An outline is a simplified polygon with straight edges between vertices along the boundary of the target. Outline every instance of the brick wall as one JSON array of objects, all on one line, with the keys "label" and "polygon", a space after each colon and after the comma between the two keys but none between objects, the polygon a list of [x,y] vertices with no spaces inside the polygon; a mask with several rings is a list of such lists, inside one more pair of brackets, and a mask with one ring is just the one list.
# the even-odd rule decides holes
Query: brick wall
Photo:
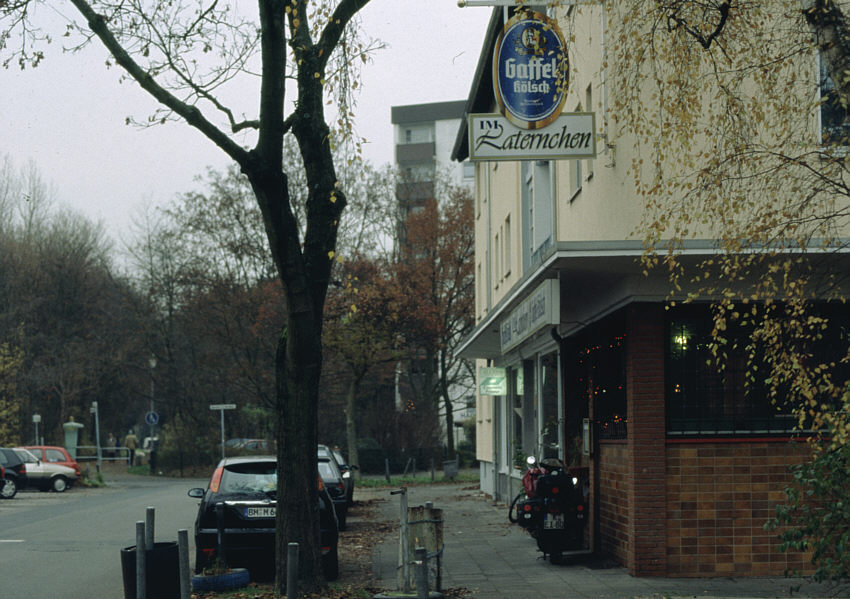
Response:
[{"label": "brick wall", "polygon": [[784,499],[783,490],[790,479],[787,469],[788,465],[802,462],[806,457],[805,448],[796,448],[786,442],[742,442],[730,443],[672,443],[668,446],[666,467],[667,525],[667,576],[741,576],[782,575],[786,569],[811,570],[807,554],[779,551],[775,532],[764,531],[763,525],[775,512],[775,505]]},{"label": "brick wall", "polygon": [[609,555],[622,564],[627,563],[629,542],[628,535],[629,500],[627,444],[623,441],[606,441],[599,444],[597,458],[598,475],[601,482],[595,504],[598,508],[598,518],[593,516],[598,525],[599,549],[602,553]]},{"label": "brick wall", "polygon": [[657,304],[634,304],[629,306],[627,314],[626,379],[628,426],[628,455],[629,461],[628,480],[630,491],[628,534],[630,542],[626,566],[631,574],[637,576],[662,576],[666,574],[666,529],[663,515],[666,507],[664,487],[665,483],[666,437],[664,378],[664,332],[663,305]]}]

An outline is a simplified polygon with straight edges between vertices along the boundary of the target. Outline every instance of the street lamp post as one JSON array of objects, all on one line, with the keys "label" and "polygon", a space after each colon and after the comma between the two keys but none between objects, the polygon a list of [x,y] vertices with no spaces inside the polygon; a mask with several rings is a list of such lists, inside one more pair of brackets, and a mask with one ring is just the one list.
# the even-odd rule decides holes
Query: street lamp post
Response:
[{"label": "street lamp post", "polygon": [[[149,365],[151,370],[150,383],[150,413],[152,414],[155,412],[154,407],[154,395],[155,391],[154,370],[157,364],[156,356],[152,355],[149,359]],[[151,418],[150,433],[151,444],[153,444],[154,434],[154,429],[153,418]]]},{"label": "street lamp post", "polygon": [[102,462],[102,452],[99,431],[99,417],[98,402],[93,400],[90,411],[94,415],[95,421],[95,430],[96,444],[97,460],[96,465],[98,474],[101,472]]},{"label": "street lamp post", "polygon": [[32,417],[32,422],[34,423],[35,431],[35,445],[39,445],[38,425],[41,420],[40,414],[34,413]]}]

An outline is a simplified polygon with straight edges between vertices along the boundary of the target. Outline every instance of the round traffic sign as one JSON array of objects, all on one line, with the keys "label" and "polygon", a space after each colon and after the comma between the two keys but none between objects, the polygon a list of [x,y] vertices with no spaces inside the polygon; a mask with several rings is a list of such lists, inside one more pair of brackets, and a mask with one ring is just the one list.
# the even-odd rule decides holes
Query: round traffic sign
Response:
[{"label": "round traffic sign", "polygon": [[158,424],[159,420],[159,414],[154,411],[148,411],[145,416],[145,420],[146,424],[150,425],[154,425]]}]

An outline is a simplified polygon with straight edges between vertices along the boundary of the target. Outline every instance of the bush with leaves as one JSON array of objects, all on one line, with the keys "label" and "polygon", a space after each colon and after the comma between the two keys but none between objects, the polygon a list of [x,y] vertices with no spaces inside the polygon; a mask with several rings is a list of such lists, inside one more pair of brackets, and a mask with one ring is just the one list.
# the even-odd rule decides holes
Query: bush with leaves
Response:
[{"label": "bush with leaves", "polygon": [[[776,506],[776,516],[765,525],[766,530],[779,531],[782,551],[811,551],[813,564],[815,568],[814,579],[819,581],[850,582],[850,445],[833,437],[823,437],[812,441],[814,453],[810,461],[792,467],[792,483],[786,490],[786,504]],[[843,396],[845,421],[850,419],[846,409],[850,403],[850,389]]]}]

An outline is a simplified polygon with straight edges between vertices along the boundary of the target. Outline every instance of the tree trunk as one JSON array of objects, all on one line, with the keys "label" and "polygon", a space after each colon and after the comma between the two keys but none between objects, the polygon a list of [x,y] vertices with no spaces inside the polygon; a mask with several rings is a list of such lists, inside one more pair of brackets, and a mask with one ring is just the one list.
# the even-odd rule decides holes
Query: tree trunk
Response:
[{"label": "tree trunk", "polygon": [[454,421],[452,409],[452,403],[447,393],[443,395],[443,400],[446,413],[445,417],[447,444],[447,458],[450,460],[456,458],[456,449],[454,441],[454,435],[453,431],[454,427]]},{"label": "tree trunk", "polygon": [[356,399],[359,388],[361,377],[356,376],[351,379],[347,392],[345,412],[346,434],[348,453],[348,464],[354,466],[358,466],[356,470],[352,469],[351,475],[359,478],[359,457],[357,445],[356,417]]},{"label": "tree trunk", "polygon": [[285,594],[287,545],[291,542],[298,542],[300,555],[298,573],[300,588],[306,592],[315,591],[325,583],[321,566],[317,483],[318,471],[316,446],[318,442],[317,421],[318,388],[322,357],[319,332],[313,326],[313,319],[290,313],[288,324],[279,341],[276,357],[277,409],[277,455],[278,463],[276,559],[276,594]]}]

